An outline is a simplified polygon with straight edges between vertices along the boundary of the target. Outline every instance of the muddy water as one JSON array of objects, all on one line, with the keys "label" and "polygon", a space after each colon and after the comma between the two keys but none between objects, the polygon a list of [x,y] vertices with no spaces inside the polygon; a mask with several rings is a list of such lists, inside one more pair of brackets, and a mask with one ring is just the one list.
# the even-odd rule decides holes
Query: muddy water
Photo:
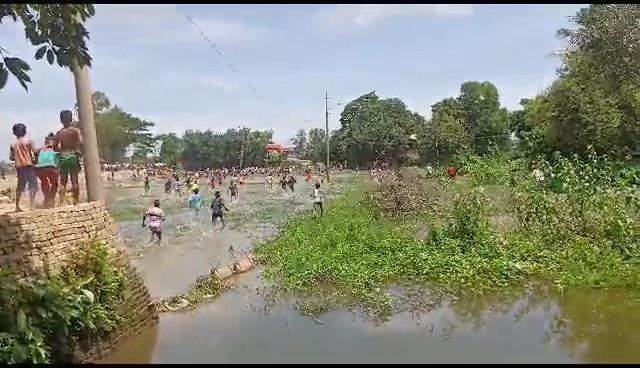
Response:
[{"label": "muddy water", "polygon": [[[163,314],[158,328],[147,331],[103,360],[107,363],[507,363],[640,362],[640,301],[612,293],[569,294],[561,297],[501,296],[485,300],[458,301],[453,305],[444,306],[416,317],[409,313],[400,313],[387,322],[377,325],[348,311],[340,310],[322,315],[321,320],[304,317],[289,301],[267,308],[256,288],[261,285],[256,272],[235,279],[236,288],[226,293],[214,302],[199,306],[193,313]],[[270,193],[261,184],[247,185],[238,203],[232,204],[228,230],[211,231],[206,214],[200,221],[185,227],[190,221],[189,214],[176,206],[167,221],[165,242],[159,247],[146,245],[146,235],[136,222],[122,224],[122,231],[138,254],[136,262],[154,296],[166,296],[182,291],[198,276],[217,264],[230,261],[236,254],[250,249],[255,240],[269,235],[276,229],[275,223],[284,219],[283,212],[289,213],[309,205],[302,194],[293,200],[278,192]]]},{"label": "muddy water", "polygon": [[541,301],[528,299],[512,303],[499,303],[490,307],[485,304],[458,302],[454,307],[443,307],[417,317],[402,313],[377,326],[347,311],[336,311],[323,315],[319,321],[303,316],[289,303],[262,310],[263,303],[253,289],[258,282],[255,275],[247,275],[237,281],[239,287],[210,304],[202,306],[192,313],[163,314],[159,328],[146,332],[103,360],[109,363],[397,363],[511,363],[640,362],[640,311],[638,302],[626,300],[615,294],[578,294]]}]

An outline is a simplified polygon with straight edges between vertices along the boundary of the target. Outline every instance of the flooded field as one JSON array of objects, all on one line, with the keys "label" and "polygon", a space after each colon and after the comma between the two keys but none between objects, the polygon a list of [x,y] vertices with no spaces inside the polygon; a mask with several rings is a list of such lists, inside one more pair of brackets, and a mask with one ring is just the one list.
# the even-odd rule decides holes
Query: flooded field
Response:
[{"label": "flooded field", "polygon": [[[262,285],[257,272],[237,276],[233,281],[235,287],[211,303],[202,304],[193,312],[162,314],[159,326],[135,338],[104,359],[104,363],[499,363],[640,362],[640,301],[612,292],[571,293],[563,296],[542,296],[531,293],[518,295],[500,295],[482,300],[460,300],[418,315],[407,312],[399,313],[384,323],[375,323],[353,311],[339,310],[324,314],[319,319],[302,316],[293,300],[283,300],[275,305],[259,291]],[[161,194],[161,185],[156,182],[150,196],[140,195],[142,188],[118,189],[109,206],[119,214],[122,232],[136,255],[136,263],[154,297],[165,297],[185,290],[196,277],[250,249],[257,240],[272,235],[280,222],[297,210],[310,208],[309,187],[305,184],[298,185],[299,192],[293,198],[277,189],[270,193],[261,183],[251,182],[246,186],[237,203],[231,203],[227,229],[212,231],[207,210],[199,221],[193,221],[186,209],[186,197],[180,200]],[[140,212],[156,197],[161,199],[169,218],[165,227],[166,238],[161,246],[147,245],[149,235],[140,225]],[[353,178],[336,178],[335,192],[345,191],[352,184]],[[204,197],[211,197],[210,190],[204,190]]]}]

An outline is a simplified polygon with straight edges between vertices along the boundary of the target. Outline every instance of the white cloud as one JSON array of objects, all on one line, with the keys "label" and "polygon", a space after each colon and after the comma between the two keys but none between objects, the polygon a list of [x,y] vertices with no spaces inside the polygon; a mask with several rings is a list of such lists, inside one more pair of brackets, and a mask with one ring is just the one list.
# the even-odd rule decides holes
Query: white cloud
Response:
[{"label": "white cloud", "polygon": [[[201,35],[200,31],[214,43],[235,43],[255,40],[269,35],[271,31],[267,29],[243,23],[235,20],[199,17],[181,12],[175,4],[151,4],[147,5],[139,4],[110,4],[108,5],[96,5],[96,16],[90,21],[89,26],[90,32],[93,26],[111,30],[115,32],[122,32],[127,38],[123,40],[128,43],[140,44],[172,44],[188,42],[206,42]],[[195,28],[189,18],[190,16],[196,25]]]},{"label": "white cloud", "polygon": [[216,75],[202,75],[183,73],[164,73],[159,76],[158,80],[162,83],[168,86],[182,86],[187,85],[196,86],[200,86],[217,90],[227,93],[231,93],[249,91],[248,86],[241,85],[238,81]]},{"label": "white cloud", "polygon": [[471,15],[473,11],[473,4],[340,4],[335,6],[332,10],[321,12],[320,17],[322,22],[331,27],[356,27],[365,28],[370,27],[390,17],[403,16],[429,15],[436,16],[463,17]]}]

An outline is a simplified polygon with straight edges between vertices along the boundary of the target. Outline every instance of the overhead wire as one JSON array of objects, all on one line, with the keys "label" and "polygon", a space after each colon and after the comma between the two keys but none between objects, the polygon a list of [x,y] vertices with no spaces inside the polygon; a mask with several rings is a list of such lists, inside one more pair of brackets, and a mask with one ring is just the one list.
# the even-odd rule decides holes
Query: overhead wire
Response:
[{"label": "overhead wire", "polygon": [[[187,15],[187,18],[191,24],[210,45],[215,51],[219,56],[224,57],[222,53],[212,40],[202,31],[191,17]],[[261,93],[249,82],[248,87],[251,92],[260,95],[261,99],[265,101],[277,112],[281,112],[283,110],[272,101],[268,99]],[[240,72],[233,65],[226,61],[228,67],[231,71],[236,77],[240,77]]]},{"label": "overhead wire", "polygon": [[[191,24],[210,45],[213,49],[219,56],[224,57],[222,53],[215,44],[198,26],[195,22],[190,16],[185,16]],[[250,83],[247,85],[251,92],[256,93],[273,108],[277,112],[282,112],[282,109],[274,103],[266,98],[263,94],[259,93],[257,89]],[[231,71],[236,77],[240,77],[240,72],[233,65],[226,61],[228,67]],[[502,134],[494,134],[492,135],[478,136],[474,139],[485,139],[495,137],[502,136]],[[301,119],[300,121],[308,122],[311,119]]]}]

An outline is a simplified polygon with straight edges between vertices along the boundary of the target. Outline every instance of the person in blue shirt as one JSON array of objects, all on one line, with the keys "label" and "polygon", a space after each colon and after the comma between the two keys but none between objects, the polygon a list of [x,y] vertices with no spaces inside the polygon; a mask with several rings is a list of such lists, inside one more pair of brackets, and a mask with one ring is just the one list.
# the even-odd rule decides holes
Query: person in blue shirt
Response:
[{"label": "person in blue shirt", "polygon": [[195,221],[199,221],[199,215],[203,202],[202,196],[199,193],[199,188],[194,188],[191,195],[189,196],[188,203],[189,208],[193,211],[193,218]]}]

